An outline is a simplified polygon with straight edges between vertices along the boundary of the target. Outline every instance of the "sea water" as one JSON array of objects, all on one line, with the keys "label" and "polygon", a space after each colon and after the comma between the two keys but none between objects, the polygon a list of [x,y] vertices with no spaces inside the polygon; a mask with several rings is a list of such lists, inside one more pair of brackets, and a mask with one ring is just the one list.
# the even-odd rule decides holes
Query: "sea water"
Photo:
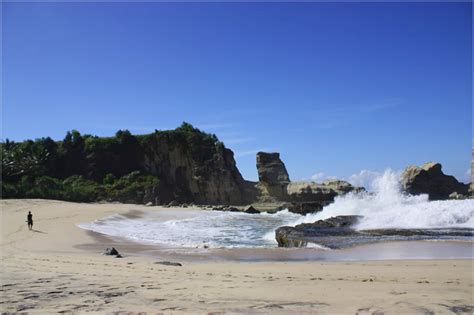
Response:
[{"label": "sea water", "polygon": [[336,198],[334,203],[327,206],[321,211],[303,216],[283,210],[274,214],[263,213],[259,214],[251,214],[230,212],[177,209],[166,211],[150,211],[137,218],[131,218],[118,214],[103,218],[90,223],[80,224],[79,227],[107,235],[124,238],[146,244],[154,244],[173,247],[194,248],[199,247],[222,248],[255,248],[276,247],[275,230],[281,226],[292,226],[302,223],[308,223],[340,215],[360,215],[364,217],[355,228],[359,229],[402,228],[474,228],[474,200],[428,201],[428,195],[410,196],[401,192],[398,174],[388,169],[383,175],[375,179],[373,185],[375,191],[356,194],[351,193]]},{"label": "sea water", "polygon": [[[217,248],[224,247],[228,248],[241,247],[274,247],[276,243],[274,239],[274,232],[277,227],[290,224],[301,216],[284,210],[274,214],[263,213],[259,214],[249,214],[238,212],[230,212],[199,210],[174,209],[156,212],[149,211],[142,217],[133,219],[117,214],[86,224],[79,224],[81,228],[111,236],[120,237],[147,244],[153,244],[177,247],[206,247]],[[174,213],[179,218],[166,219],[162,216],[173,216]],[[273,233],[273,237],[269,239],[268,235]]]}]

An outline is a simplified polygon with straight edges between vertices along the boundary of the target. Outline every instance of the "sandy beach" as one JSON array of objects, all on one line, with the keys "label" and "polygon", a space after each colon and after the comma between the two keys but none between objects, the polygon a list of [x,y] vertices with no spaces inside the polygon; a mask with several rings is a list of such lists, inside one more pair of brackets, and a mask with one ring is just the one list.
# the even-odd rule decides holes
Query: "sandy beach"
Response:
[{"label": "sandy beach", "polygon": [[[165,208],[122,204],[88,204],[43,200],[1,200],[1,250],[2,266],[0,311],[6,312],[50,313],[81,312],[109,313],[121,311],[159,313],[262,313],[390,314],[473,314],[473,259],[441,260],[399,260],[336,262],[308,261],[296,262],[246,262],[215,260],[181,260],[177,256],[173,261],[181,262],[184,266],[168,266],[156,263],[169,258],[135,254],[140,248],[129,243],[117,249],[125,255],[121,259],[99,254],[112,243],[107,237],[99,237],[77,227],[75,224],[89,222],[115,213],[130,214],[130,210],[155,211],[170,210]],[[34,215],[34,231],[28,231],[25,220],[29,209]]]}]

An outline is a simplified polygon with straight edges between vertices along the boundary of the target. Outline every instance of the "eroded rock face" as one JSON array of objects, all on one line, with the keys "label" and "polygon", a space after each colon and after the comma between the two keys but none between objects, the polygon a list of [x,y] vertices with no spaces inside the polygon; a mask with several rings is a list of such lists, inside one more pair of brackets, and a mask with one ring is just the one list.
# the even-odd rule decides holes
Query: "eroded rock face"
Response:
[{"label": "eroded rock face", "polygon": [[337,180],[335,181],[327,181],[322,183],[308,182],[293,182],[288,184],[286,188],[289,202],[288,208],[290,212],[298,213],[303,215],[314,212],[321,211],[323,207],[333,202],[336,196],[343,195],[349,192],[360,192],[366,190],[361,187],[355,187],[345,181]]},{"label": "eroded rock face", "polygon": [[256,157],[258,174],[260,183],[266,183],[264,184],[273,185],[288,184],[290,181],[288,173],[284,164],[281,160],[279,153],[274,153],[258,152]]},{"label": "eroded rock face", "polygon": [[406,168],[402,175],[402,188],[408,193],[413,195],[424,194],[428,194],[431,201],[432,200],[444,200],[449,198],[450,194],[455,193],[462,195],[468,195],[468,185],[461,183],[454,177],[449,175],[445,175],[442,171],[442,167],[440,163],[429,162],[420,167],[414,166],[410,166]]},{"label": "eroded rock face", "polygon": [[159,134],[149,140],[148,146],[145,146],[143,166],[147,173],[157,176],[162,183],[160,191],[156,192],[154,204],[166,204],[173,201],[177,203],[194,202],[200,204],[247,204],[253,201],[254,193],[251,186],[242,177],[236,165],[232,151],[222,146],[203,147],[192,149],[165,135]]},{"label": "eroded rock face", "polygon": [[340,180],[336,181],[327,181],[322,183],[308,182],[294,182],[290,183],[287,187],[287,192],[289,197],[291,201],[299,202],[322,201],[332,201],[336,195],[342,195],[347,193],[353,191],[359,192],[365,190],[360,187],[353,187],[350,183]]}]

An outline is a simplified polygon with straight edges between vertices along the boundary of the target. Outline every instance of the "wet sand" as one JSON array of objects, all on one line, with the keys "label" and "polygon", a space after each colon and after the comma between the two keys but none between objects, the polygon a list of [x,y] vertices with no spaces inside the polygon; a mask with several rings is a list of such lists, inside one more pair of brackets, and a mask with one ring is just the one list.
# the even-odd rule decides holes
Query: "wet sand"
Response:
[{"label": "wet sand", "polygon": [[[131,210],[146,211],[159,211],[170,210],[157,207],[148,208],[134,205],[110,204],[84,204],[42,200],[1,200],[1,220],[2,296],[0,307],[1,312],[16,312],[25,311],[33,313],[73,312],[95,312],[102,313],[115,311],[181,313],[202,313],[215,312],[238,313],[318,313],[371,314],[381,312],[388,314],[414,313],[425,314],[432,312],[446,314],[460,313],[469,314],[473,313],[473,259],[388,260],[370,261],[336,261],[260,261],[253,250],[243,255],[233,250],[224,250],[225,256],[203,254],[201,259],[188,255],[180,255],[170,250],[114,240],[87,232],[77,227],[77,223],[89,222],[116,213],[127,213]],[[435,248],[447,247],[439,252],[448,252],[455,246],[461,246],[464,252],[473,245],[468,243],[457,244],[428,242],[417,242],[408,250],[406,244],[392,243],[378,248],[373,245],[356,250],[362,256],[377,252],[380,259],[390,259],[405,252],[406,258],[423,250],[433,254]],[[115,244],[124,255],[124,259],[104,256],[98,253]],[[34,213],[36,231],[28,231],[24,222],[28,209]],[[273,251],[277,257],[295,256],[298,250],[277,249]],[[181,261],[182,267],[160,265],[161,260]],[[250,258],[251,262],[229,260],[247,260],[241,257]],[[264,259],[271,254],[264,253]]]}]

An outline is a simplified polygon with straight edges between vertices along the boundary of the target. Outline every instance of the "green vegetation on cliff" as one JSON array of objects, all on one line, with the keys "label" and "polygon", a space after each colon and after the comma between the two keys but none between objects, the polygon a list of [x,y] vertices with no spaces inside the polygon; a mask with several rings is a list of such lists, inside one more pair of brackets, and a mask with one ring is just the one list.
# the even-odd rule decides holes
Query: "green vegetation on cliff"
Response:
[{"label": "green vegetation on cliff", "polygon": [[[128,130],[119,130],[114,137],[100,137],[81,134],[75,130],[68,132],[62,141],[54,141],[50,137],[20,142],[5,141],[0,143],[2,163],[2,198],[42,198],[84,202],[103,200],[142,203],[148,202],[163,203],[175,200],[186,202],[199,201],[199,196],[209,188],[204,181],[217,182],[224,176],[235,181],[234,186],[238,187],[242,179],[236,168],[231,151],[225,148],[215,135],[205,133],[187,123],[173,130],[159,131],[145,135],[132,135]],[[207,197],[212,202],[221,202],[230,197],[215,192]]]}]

